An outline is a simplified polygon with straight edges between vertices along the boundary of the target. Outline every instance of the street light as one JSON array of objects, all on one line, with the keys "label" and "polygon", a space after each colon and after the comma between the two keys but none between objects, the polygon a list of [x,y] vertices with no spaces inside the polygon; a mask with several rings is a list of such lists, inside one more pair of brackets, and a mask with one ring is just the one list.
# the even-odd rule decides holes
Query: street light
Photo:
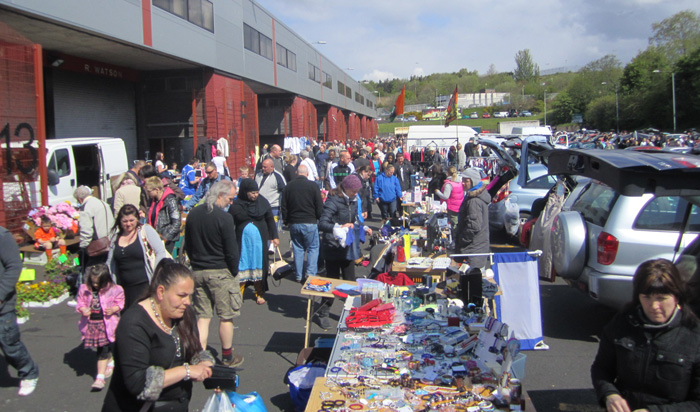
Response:
[{"label": "street light", "polygon": [[[619,125],[619,107],[618,88],[617,83],[613,82],[612,83],[614,87],[616,102],[616,129],[618,136],[620,132]],[[605,85],[608,83],[606,82],[602,82],[601,85]],[[675,126],[674,129],[675,131]]]},{"label": "street light", "polygon": [[[675,72],[671,72],[672,84],[672,99],[673,121],[673,131],[675,132],[677,128],[676,127],[676,107],[675,86]],[[667,72],[662,72],[661,70],[655,69],[657,70],[653,70],[653,73],[669,73]]]},{"label": "street light", "polygon": [[380,91],[376,90],[372,92],[378,95],[377,103],[377,107],[380,103],[381,95]]}]

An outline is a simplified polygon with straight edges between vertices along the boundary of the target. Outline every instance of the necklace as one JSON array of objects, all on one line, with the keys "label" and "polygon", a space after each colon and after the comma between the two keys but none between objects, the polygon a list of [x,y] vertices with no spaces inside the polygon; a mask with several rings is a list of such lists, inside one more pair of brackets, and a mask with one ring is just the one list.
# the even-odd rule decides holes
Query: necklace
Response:
[{"label": "necklace", "polygon": [[170,334],[173,339],[176,346],[176,357],[181,357],[181,347],[179,335],[175,327],[168,328],[163,321],[159,313],[156,309],[155,302],[151,296],[150,300],[151,306],[155,316],[163,330]]}]

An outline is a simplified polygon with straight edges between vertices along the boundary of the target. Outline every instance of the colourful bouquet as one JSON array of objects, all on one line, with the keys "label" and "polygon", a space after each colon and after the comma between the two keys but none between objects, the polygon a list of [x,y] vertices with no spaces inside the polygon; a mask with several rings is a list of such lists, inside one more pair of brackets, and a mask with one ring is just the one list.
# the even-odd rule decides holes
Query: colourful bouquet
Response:
[{"label": "colourful bouquet", "polygon": [[48,216],[51,221],[55,226],[63,231],[75,230],[77,226],[77,220],[79,216],[79,212],[73,208],[68,202],[63,202],[53,206],[44,206],[34,209],[29,212],[28,217],[34,222],[37,227],[41,225],[41,216]]}]

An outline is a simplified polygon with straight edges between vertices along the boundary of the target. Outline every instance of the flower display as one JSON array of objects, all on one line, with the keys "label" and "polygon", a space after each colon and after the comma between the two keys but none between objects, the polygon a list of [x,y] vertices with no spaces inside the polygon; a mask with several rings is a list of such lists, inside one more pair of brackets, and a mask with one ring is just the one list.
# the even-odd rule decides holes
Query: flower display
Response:
[{"label": "flower display", "polygon": [[27,284],[21,283],[17,285],[17,300],[20,304],[23,302],[47,302],[51,299],[57,298],[64,294],[67,291],[68,287],[65,282],[59,282],[43,281],[43,282],[32,284]]},{"label": "flower display", "polygon": [[73,230],[74,232],[77,227],[76,221],[79,216],[79,212],[68,203],[66,201],[52,206],[44,206],[34,209],[29,212],[28,216],[37,226],[41,226],[41,216],[48,216],[51,221],[55,226],[63,231]]}]

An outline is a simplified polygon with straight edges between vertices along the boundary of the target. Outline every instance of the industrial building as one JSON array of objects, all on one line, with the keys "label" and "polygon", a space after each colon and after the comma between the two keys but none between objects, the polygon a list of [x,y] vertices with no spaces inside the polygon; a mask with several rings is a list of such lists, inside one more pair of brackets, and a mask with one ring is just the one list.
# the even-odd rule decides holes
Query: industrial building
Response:
[{"label": "industrial building", "polygon": [[0,0],[0,86],[2,93],[0,120],[7,129],[7,141],[27,141],[27,128],[18,125],[29,125],[33,131],[44,128],[46,138],[98,136],[117,137],[124,139],[129,160],[152,158],[157,151],[164,152],[166,162],[183,163],[193,156],[199,145],[225,137],[229,143],[228,165],[232,170],[249,163],[263,144],[281,143],[290,136],[339,141],[377,136],[376,96],[321,53],[313,43],[302,38],[253,0]]}]

